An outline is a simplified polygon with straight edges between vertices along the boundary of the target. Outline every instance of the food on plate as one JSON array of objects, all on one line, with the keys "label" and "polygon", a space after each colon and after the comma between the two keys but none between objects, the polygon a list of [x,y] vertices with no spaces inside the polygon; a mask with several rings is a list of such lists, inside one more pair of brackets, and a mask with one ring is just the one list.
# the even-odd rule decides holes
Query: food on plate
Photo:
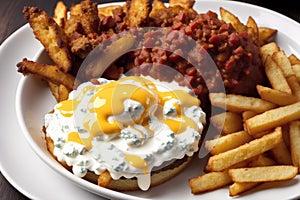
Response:
[{"label": "food on plate", "polygon": [[238,147],[221,153],[210,157],[206,166],[206,171],[221,171],[227,169],[231,166],[236,164],[240,162],[256,156],[261,154],[275,147],[276,145],[282,141],[282,136],[281,127],[279,127],[274,130],[274,132],[267,134],[260,138],[251,141],[247,143],[245,143]]},{"label": "food on plate", "polygon": [[243,124],[241,116],[239,114],[232,112],[224,112],[222,113],[213,115],[215,116],[210,117],[210,123],[221,132],[222,135],[224,135],[238,131],[242,130],[243,128]]},{"label": "food on plate", "polygon": [[[298,64],[299,58],[293,54],[287,55],[274,41],[261,46],[260,49],[261,58],[263,61],[267,79],[270,85],[265,86],[259,85],[256,86],[259,96],[254,98],[242,95],[219,93],[210,93],[210,98],[213,106],[224,109],[217,116],[230,112],[238,113],[243,120],[243,131],[224,134],[205,142],[206,148],[210,153],[204,174],[198,176],[190,179],[190,185],[192,193],[198,194],[206,191],[202,186],[204,177],[217,172],[222,173],[224,177],[230,176],[231,182],[224,182],[224,185],[212,181],[209,186],[210,190],[214,190],[222,186],[229,186],[229,196],[236,196],[241,195],[261,184],[268,182],[293,179],[299,172],[299,154],[300,150],[299,135],[299,119],[298,115],[299,105],[299,84],[292,66]],[[264,110],[259,109],[262,105],[261,100],[272,106]],[[258,145],[255,148],[255,143],[261,142],[266,142],[264,145]],[[263,149],[269,146],[269,150],[265,151]],[[272,139],[277,144],[271,147],[273,143]],[[235,167],[240,164],[246,165],[244,166]],[[272,142],[267,144],[267,139]],[[240,118],[236,121],[240,124]],[[236,141],[238,137],[242,138],[238,141]],[[221,96],[226,97],[221,100]]]},{"label": "food on plate", "polygon": [[66,35],[60,26],[55,22],[53,18],[49,16],[46,12],[35,7],[24,7],[23,12],[24,16],[28,21],[34,32],[35,37],[42,43],[48,53],[50,57],[55,63],[59,68],[61,70],[65,72],[70,72],[72,65],[72,55],[70,51]]},{"label": "food on plate", "polygon": [[244,183],[261,182],[277,181],[288,180],[293,178],[297,175],[298,171],[298,168],[294,166],[282,165],[281,166],[277,165],[279,166],[274,166],[254,167],[245,168],[233,169],[229,169],[229,175],[234,182]]},{"label": "food on plate", "polygon": [[[259,53],[259,49],[258,38],[248,34],[248,30],[254,29],[253,23],[248,23],[252,26],[246,27],[247,31],[237,31],[233,25],[224,21],[218,17],[217,13],[210,11],[206,13],[198,13],[192,8],[195,1],[171,1],[169,6],[162,6],[162,2],[154,1],[152,5],[149,1],[134,0],[124,3],[124,6],[110,7],[107,8],[108,15],[104,17],[103,7],[100,19],[98,11],[95,8],[95,4],[88,0],[85,0],[77,4],[71,5],[69,18],[66,20],[64,28],[59,27],[59,30],[63,30],[64,34],[56,36],[63,42],[67,38],[66,46],[72,57],[72,65],[69,73],[76,76],[82,62],[94,48],[108,39],[125,31],[143,27],[153,27],[164,28],[172,31],[160,37],[161,31],[146,31],[139,44],[140,46],[151,45],[152,48],[141,48],[135,51],[131,51],[117,59],[114,64],[109,66],[105,71],[102,76],[109,79],[116,79],[123,73],[134,72],[133,68],[138,68],[141,66],[145,71],[134,73],[149,73],[152,64],[157,68],[162,65],[170,66],[184,75],[184,80],[182,84],[188,84],[192,86],[196,95],[198,95],[201,100],[203,108],[207,108],[207,98],[208,90],[212,91],[216,91],[220,90],[218,80],[224,79],[224,86],[221,84],[230,93],[253,95],[257,95],[256,88],[256,84],[265,85],[264,72]],[[185,37],[191,37],[213,60],[219,73],[212,72],[210,65],[207,65],[206,60],[202,60],[198,53],[202,50],[187,47],[183,48],[185,41],[181,39]],[[54,37],[49,39],[42,45],[47,46],[51,43],[56,41]],[[87,74],[84,81],[88,81],[92,74]],[[27,10],[39,10],[36,8],[27,6]],[[32,26],[33,32],[37,32],[38,27]],[[31,17],[37,21],[40,19]],[[225,8],[221,9],[226,12]],[[98,29],[94,28],[98,25]],[[161,44],[168,43],[163,46]],[[199,69],[202,70],[200,74]]]},{"label": "food on plate", "polygon": [[[230,196],[237,196],[265,182],[292,179],[299,171],[299,160],[300,144],[298,140],[300,87],[299,82],[300,60],[296,54],[288,54],[278,46],[275,40],[277,30],[270,27],[261,27],[251,15],[244,24],[236,15],[225,8],[220,7],[220,19],[216,12],[199,13],[193,8],[194,0],[170,0],[168,5],[158,0],[132,0],[116,6],[99,6],[90,0],[84,0],[68,8],[60,0],[55,8],[53,18],[37,7],[25,7],[23,12],[31,27],[35,36],[41,43],[53,61],[53,65],[39,63],[25,58],[17,64],[19,72],[25,74],[35,74],[47,81],[50,89],[57,102],[53,110],[45,116],[44,130],[49,151],[66,169],[100,186],[116,190],[145,190],[169,180],[187,167],[198,150],[203,143],[210,154],[203,172],[199,171],[199,176],[190,179],[189,184],[192,194],[197,194],[228,186]],[[221,135],[203,142],[203,137],[206,132],[202,127],[209,124]],[[94,51],[102,48],[103,54],[90,61],[88,66],[85,62]],[[165,66],[171,68],[176,74],[161,73]],[[264,178],[265,171],[274,179]],[[219,113],[210,113],[211,109],[216,109]],[[158,29],[146,29],[151,26]],[[283,178],[277,175],[288,175]]]},{"label": "food on plate", "polygon": [[[192,94],[192,90],[180,86],[175,82],[168,83],[159,81],[149,77],[130,76],[114,81],[101,78],[96,81],[83,83],[77,89],[72,91],[68,99],[57,104],[52,112],[45,116],[45,135],[52,140],[53,145],[51,151],[58,161],[65,163],[72,168],[72,172],[77,176],[84,177],[88,171],[95,173],[96,177],[107,170],[115,183],[103,183],[102,179],[104,175],[100,176],[98,184],[116,190],[134,190],[138,189],[147,190],[152,186],[165,182],[181,171],[187,164],[198,149],[199,142],[205,121],[205,114],[200,107],[200,100]],[[120,187],[118,183],[121,177],[128,179]],[[151,179],[152,174],[158,175]]]}]

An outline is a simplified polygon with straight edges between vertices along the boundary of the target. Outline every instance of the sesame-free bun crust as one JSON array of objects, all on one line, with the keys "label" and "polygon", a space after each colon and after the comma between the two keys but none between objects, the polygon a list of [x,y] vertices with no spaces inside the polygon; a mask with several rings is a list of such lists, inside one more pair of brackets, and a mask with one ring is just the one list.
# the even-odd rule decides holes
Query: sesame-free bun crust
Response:
[{"label": "sesame-free bun crust", "polygon": [[[112,179],[108,171],[104,171],[102,174],[98,175],[92,172],[88,172],[84,179],[103,187],[114,190],[119,191],[130,191],[139,190],[139,185],[138,187],[137,179],[135,178],[128,179],[123,177],[117,180]],[[192,157],[185,156],[182,160],[177,160],[171,164],[159,170],[152,172],[151,179],[151,184],[150,188],[161,184],[171,179],[177,175],[188,166],[188,164],[192,161]],[[54,155],[53,152],[54,147],[52,139],[46,136],[46,142],[48,150],[55,159],[63,166],[68,170],[71,171],[71,167],[64,162],[59,162]]]}]

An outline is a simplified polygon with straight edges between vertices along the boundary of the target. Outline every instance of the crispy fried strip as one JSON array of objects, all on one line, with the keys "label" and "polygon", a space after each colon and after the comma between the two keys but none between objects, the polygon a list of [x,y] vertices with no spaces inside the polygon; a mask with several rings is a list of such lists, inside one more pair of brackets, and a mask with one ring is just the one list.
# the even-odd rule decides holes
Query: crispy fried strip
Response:
[{"label": "crispy fried strip", "polygon": [[300,119],[300,102],[299,102],[285,106],[269,110],[261,114],[259,114],[245,121],[244,127],[248,132],[250,135],[254,135],[257,133],[272,129],[273,128],[283,125],[294,120]]},{"label": "crispy fried strip", "polygon": [[54,10],[54,13],[53,18],[58,25],[63,28],[65,24],[65,23],[67,20],[67,12],[68,10],[66,6],[63,1],[58,1]]},{"label": "crispy fried strip", "polygon": [[52,18],[48,16],[46,12],[36,7],[32,7],[26,6],[23,10],[23,15],[28,21],[30,25],[33,30],[35,36],[42,44],[44,46],[50,57],[55,63],[62,71],[67,72],[71,70],[72,64],[72,55],[69,50],[68,45],[67,38],[62,29]]},{"label": "crispy fried strip", "polygon": [[65,73],[58,68],[57,66],[53,65],[41,64],[33,61],[27,60],[25,57],[22,61],[17,64],[18,70],[18,72],[22,73],[25,75],[29,74],[27,73],[36,74],[41,76],[46,80],[51,81],[56,84],[61,84],[63,85],[70,90],[72,90],[74,86],[75,82],[75,78],[72,74]]},{"label": "crispy fried strip", "polygon": [[85,34],[93,33],[97,33],[100,21],[99,17],[98,16],[98,12],[97,3],[94,3],[90,0],[84,0],[79,4],[81,5],[80,20],[83,28],[85,32]]},{"label": "crispy fried strip", "polygon": [[282,141],[282,132],[281,127],[279,127],[274,130],[276,131],[266,135],[261,138],[253,140],[250,142],[233,149],[227,151],[210,157],[207,164],[206,169],[208,171],[222,171],[228,168],[233,165],[250,158],[256,156],[269,150],[276,146],[276,145]]},{"label": "crispy fried strip", "polygon": [[129,10],[127,11],[126,22],[127,23],[129,27],[134,28],[132,27],[137,27],[147,20],[148,17],[151,10],[151,1],[149,0],[132,0],[130,1],[129,2]]}]

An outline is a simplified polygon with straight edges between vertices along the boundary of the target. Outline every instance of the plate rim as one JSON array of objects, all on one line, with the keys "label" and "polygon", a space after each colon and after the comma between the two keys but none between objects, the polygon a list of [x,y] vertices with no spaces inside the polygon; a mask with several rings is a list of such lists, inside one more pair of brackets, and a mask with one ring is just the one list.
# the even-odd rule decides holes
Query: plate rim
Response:
[{"label": "plate rim", "polygon": [[[243,2],[231,1],[226,1],[226,3],[231,2],[229,3],[238,4],[247,4],[245,5],[256,7],[260,9],[264,9],[269,12],[274,14],[279,15],[284,18],[288,20],[293,23],[296,23],[298,27],[300,24],[296,21],[282,14],[275,11],[271,10],[267,8],[262,7],[255,5]],[[12,39],[25,29],[26,29],[26,25],[28,29],[28,24],[25,24],[22,26],[14,32],[7,38],[6,38],[0,46],[0,51],[5,48],[5,44],[6,46],[10,41]],[[3,175],[15,188],[21,192],[26,195],[28,193],[27,191],[23,191],[22,187],[21,187],[16,183],[14,183],[14,180],[9,180],[11,179],[9,175],[7,174],[6,174],[5,170],[3,170],[2,162],[0,160],[0,168],[1,172]],[[224,3],[222,1],[218,0],[209,0],[211,1],[205,0],[199,0],[195,2],[220,2]],[[122,1],[118,2],[110,3],[108,4],[112,4],[125,3]],[[29,192],[28,196],[31,196]],[[107,5],[106,3],[105,5]]]}]

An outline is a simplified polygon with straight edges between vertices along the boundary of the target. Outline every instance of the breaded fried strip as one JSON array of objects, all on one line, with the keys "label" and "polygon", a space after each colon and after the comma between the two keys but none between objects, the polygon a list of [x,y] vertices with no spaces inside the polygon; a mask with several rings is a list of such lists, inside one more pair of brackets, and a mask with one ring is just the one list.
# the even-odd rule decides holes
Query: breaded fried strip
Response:
[{"label": "breaded fried strip", "polygon": [[66,20],[67,22],[67,11],[68,11],[67,7],[64,3],[63,1],[58,1],[54,10],[54,13],[53,18],[57,24],[61,27],[64,27],[65,25]]},{"label": "breaded fried strip", "polygon": [[54,83],[59,85],[61,84],[63,85],[71,91],[74,87],[75,81],[75,77],[72,75],[64,72],[60,70],[57,66],[53,65],[51,65],[43,64],[28,60],[25,57],[22,61],[17,64],[18,70],[18,72],[22,73],[24,75],[31,74],[35,74],[39,75],[44,79],[48,81],[52,81]]},{"label": "breaded fried strip", "polygon": [[93,33],[97,33],[98,32],[99,24],[100,20],[98,16],[98,12],[97,3],[90,2],[92,1],[90,0],[84,0],[80,3],[81,7],[81,13],[80,18],[82,26],[85,32],[85,34]]},{"label": "breaded fried strip", "polygon": [[29,23],[32,29],[35,36],[42,44],[45,48],[53,62],[64,72],[70,71],[72,64],[72,56],[70,52],[68,47],[67,38],[60,26],[52,19],[54,18],[49,17],[46,12],[36,7],[32,7],[26,6],[23,10],[23,14],[25,18]]},{"label": "breaded fried strip", "polygon": [[126,22],[130,28],[136,27],[140,25],[147,20],[148,17],[152,7],[151,0],[132,0],[128,1],[128,9],[127,11]]}]

